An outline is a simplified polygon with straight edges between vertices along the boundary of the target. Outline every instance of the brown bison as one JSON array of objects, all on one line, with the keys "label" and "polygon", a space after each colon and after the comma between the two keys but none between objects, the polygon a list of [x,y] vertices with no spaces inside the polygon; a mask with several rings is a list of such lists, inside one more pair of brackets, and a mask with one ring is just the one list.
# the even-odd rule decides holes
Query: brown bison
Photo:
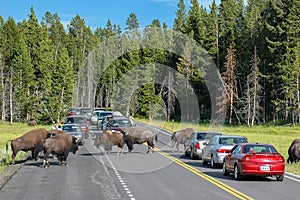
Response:
[{"label": "brown bison", "polygon": [[185,144],[187,139],[191,136],[194,131],[195,130],[191,128],[188,128],[181,130],[174,132],[174,133],[171,137],[172,144],[171,146],[173,153],[174,151],[174,147],[176,143],[176,146],[178,153],[179,151],[179,144],[183,144],[184,146],[184,150],[185,152],[186,148]]},{"label": "brown bison", "polygon": [[291,144],[288,150],[288,156],[289,154],[287,161],[287,163],[292,163],[296,162],[295,163],[299,161],[300,159],[300,139],[295,139]]},{"label": "brown bison", "polygon": [[60,161],[60,165],[65,164],[66,167],[67,165],[66,160],[68,156],[69,152],[72,152],[74,155],[78,149],[78,139],[68,134],[58,134],[54,136],[49,138],[48,138],[43,141],[44,158],[43,165],[45,167],[49,167],[50,165],[48,160],[49,154],[51,154],[56,155],[59,161]]},{"label": "brown bison", "polygon": [[15,164],[15,158],[17,154],[20,150],[27,152],[27,151],[31,151],[32,155],[32,159],[38,160],[38,156],[39,152],[43,150],[42,147],[42,141],[51,136],[51,134],[47,132],[47,130],[43,128],[38,128],[40,129],[36,129],[32,130],[17,138],[12,140],[8,140],[6,144],[6,152],[8,149],[8,142],[11,142],[12,156],[12,164]]},{"label": "brown bison", "polygon": [[154,149],[155,147],[153,139],[154,139],[155,135],[150,131],[133,127],[132,127],[121,128],[123,129],[121,131],[124,135],[125,142],[128,148],[128,150],[130,153],[133,149],[133,145],[136,144],[140,144],[147,143],[148,148],[147,152],[148,154],[151,148],[153,153],[154,153]]},{"label": "brown bison", "polygon": [[99,145],[103,145],[104,149],[106,154],[110,154],[111,150],[112,150],[112,146],[117,145],[119,149],[117,154],[120,155],[123,151],[124,141],[124,137],[122,133],[118,132],[112,132],[111,130],[107,130],[103,132],[103,135],[98,135],[95,140],[94,144],[98,149],[99,147]]},{"label": "brown bison", "polygon": [[36,120],[30,120],[28,123],[29,126],[36,126],[37,124]]},{"label": "brown bison", "polygon": [[50,135],[53,136],[59,134],[64,134],[65,132],[61,130],[55,129],[50,129],[52,130],[48,130],[48,133],[52,134]]}]

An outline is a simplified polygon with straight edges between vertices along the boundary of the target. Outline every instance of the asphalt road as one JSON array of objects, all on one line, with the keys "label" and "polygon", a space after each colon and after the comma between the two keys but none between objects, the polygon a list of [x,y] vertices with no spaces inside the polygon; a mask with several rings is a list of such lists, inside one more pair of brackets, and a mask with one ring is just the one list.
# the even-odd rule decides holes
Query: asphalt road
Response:
[{"label": "asphalt road", "polygon": [[279,200],[298,199],[300,181],[300,177],[292,177],[287,173],[283,182],[279,182],[271,178],[248,178],[241,181],[235,181],[232,176],[223,176],[221,172],[221,168],[213,169],[202,165],[200,160],[192,160],[183,156],[183,153],[172,152],[170,148],[170,137],[167,133],[157,132],[159,140],[156,145],[159,148],[153,153],[146,154],[147,148],[145,145],[135,145],[132,154],[127,154],[127,147],[124,148],[125,153],[120,156],[116,156],[117,148],[114,147],[111,155],[103,155],[102,148],[98,149],[94,147],[92,137],[87,140],[85,144],[75,155],[69,153],[68,162],[68,166],[59,166],[57,160],[50,160],[51,167],[46,169],[42,167],[42,160],[38,161],[34,161],[30,160],[26,161],[19,171],[8,181],[0,191],[0,200],[39,199],[69,199],[73,200],[86,199],[99,199],[103,200],[114,199],[138,199],[147,200],[160,199],[164,200],[169,199],[175,200],[190,199],[266,199]]}]

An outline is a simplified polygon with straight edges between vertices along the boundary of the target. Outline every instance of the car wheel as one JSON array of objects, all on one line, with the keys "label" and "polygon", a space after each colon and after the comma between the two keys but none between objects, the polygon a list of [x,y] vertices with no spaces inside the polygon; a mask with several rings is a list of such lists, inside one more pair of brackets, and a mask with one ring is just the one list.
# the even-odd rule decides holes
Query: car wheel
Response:
[{"label": "car wheel", "polygon": [[205,159],[203,155],[202,157],[202,165],[207,165],[207,161]]},{"label": "car wheel", "polygon": [[194,161],[195,157],[193,150],[192,149],[190,155],[191,159],[193,159]]},{"label": "car wheel", "polygon": [[234,179],[236,180],[240,180],[241,176],[237,165],[235,165],[234,170]]},{"label": "car wheel", "polygon": [[185,157],[189,157],[190,155],[186,149],[185,153]]},{"label": "car wheel", "polygon": [[279,181],[283,181],[284,178],[284,174],[276,176],[276,180]]},{"label": "car wheel", "polygon": [[226,168],[226,164],[224,160],[223,165],[222,172],[224,176],[228,176],[229,174],[229,173]]},{"label": "car wheel", "polygon": [[211,168],[215,168],[215,164],[214,159],[212,154],[211,158],[210,163]]}]

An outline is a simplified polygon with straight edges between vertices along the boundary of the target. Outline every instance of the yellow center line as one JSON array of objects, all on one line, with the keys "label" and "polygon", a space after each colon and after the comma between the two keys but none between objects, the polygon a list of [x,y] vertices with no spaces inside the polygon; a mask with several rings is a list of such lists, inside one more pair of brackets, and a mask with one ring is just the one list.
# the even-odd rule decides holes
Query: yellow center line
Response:
[{"label": "yellow center line", "polygon": [[154,150],[163,156],[164,156],[169,159],[181,166],[197,175],[202,178],[213,184],[227,192],[241,200],[252,200],[254,199],[242,193],[227,185],[208,175],[203,173],[202,171],[198,170],[193,167],[170,155],[162,151],[156,147],[155,146]]}]

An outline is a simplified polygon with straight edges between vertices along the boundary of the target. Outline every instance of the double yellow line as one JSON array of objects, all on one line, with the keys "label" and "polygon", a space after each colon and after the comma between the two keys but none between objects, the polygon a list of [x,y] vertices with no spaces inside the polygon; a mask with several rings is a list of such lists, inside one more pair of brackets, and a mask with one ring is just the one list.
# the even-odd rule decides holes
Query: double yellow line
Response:
[{"label": "double yellow line", "polygon": [[225,184],[217,180],[210,176],[205,174],[199,170],[195,169],[196,168],[189,166],[191,165],[186,164],[180,160],[171,156],[166,153],[155,147],[155,149],[154,150],[158,152],[160,154],[171,160],[181,166],[197,175],[202,178],[213,184],[227,192],[241,200],[252,200],[254,199],[244,194]]}]

